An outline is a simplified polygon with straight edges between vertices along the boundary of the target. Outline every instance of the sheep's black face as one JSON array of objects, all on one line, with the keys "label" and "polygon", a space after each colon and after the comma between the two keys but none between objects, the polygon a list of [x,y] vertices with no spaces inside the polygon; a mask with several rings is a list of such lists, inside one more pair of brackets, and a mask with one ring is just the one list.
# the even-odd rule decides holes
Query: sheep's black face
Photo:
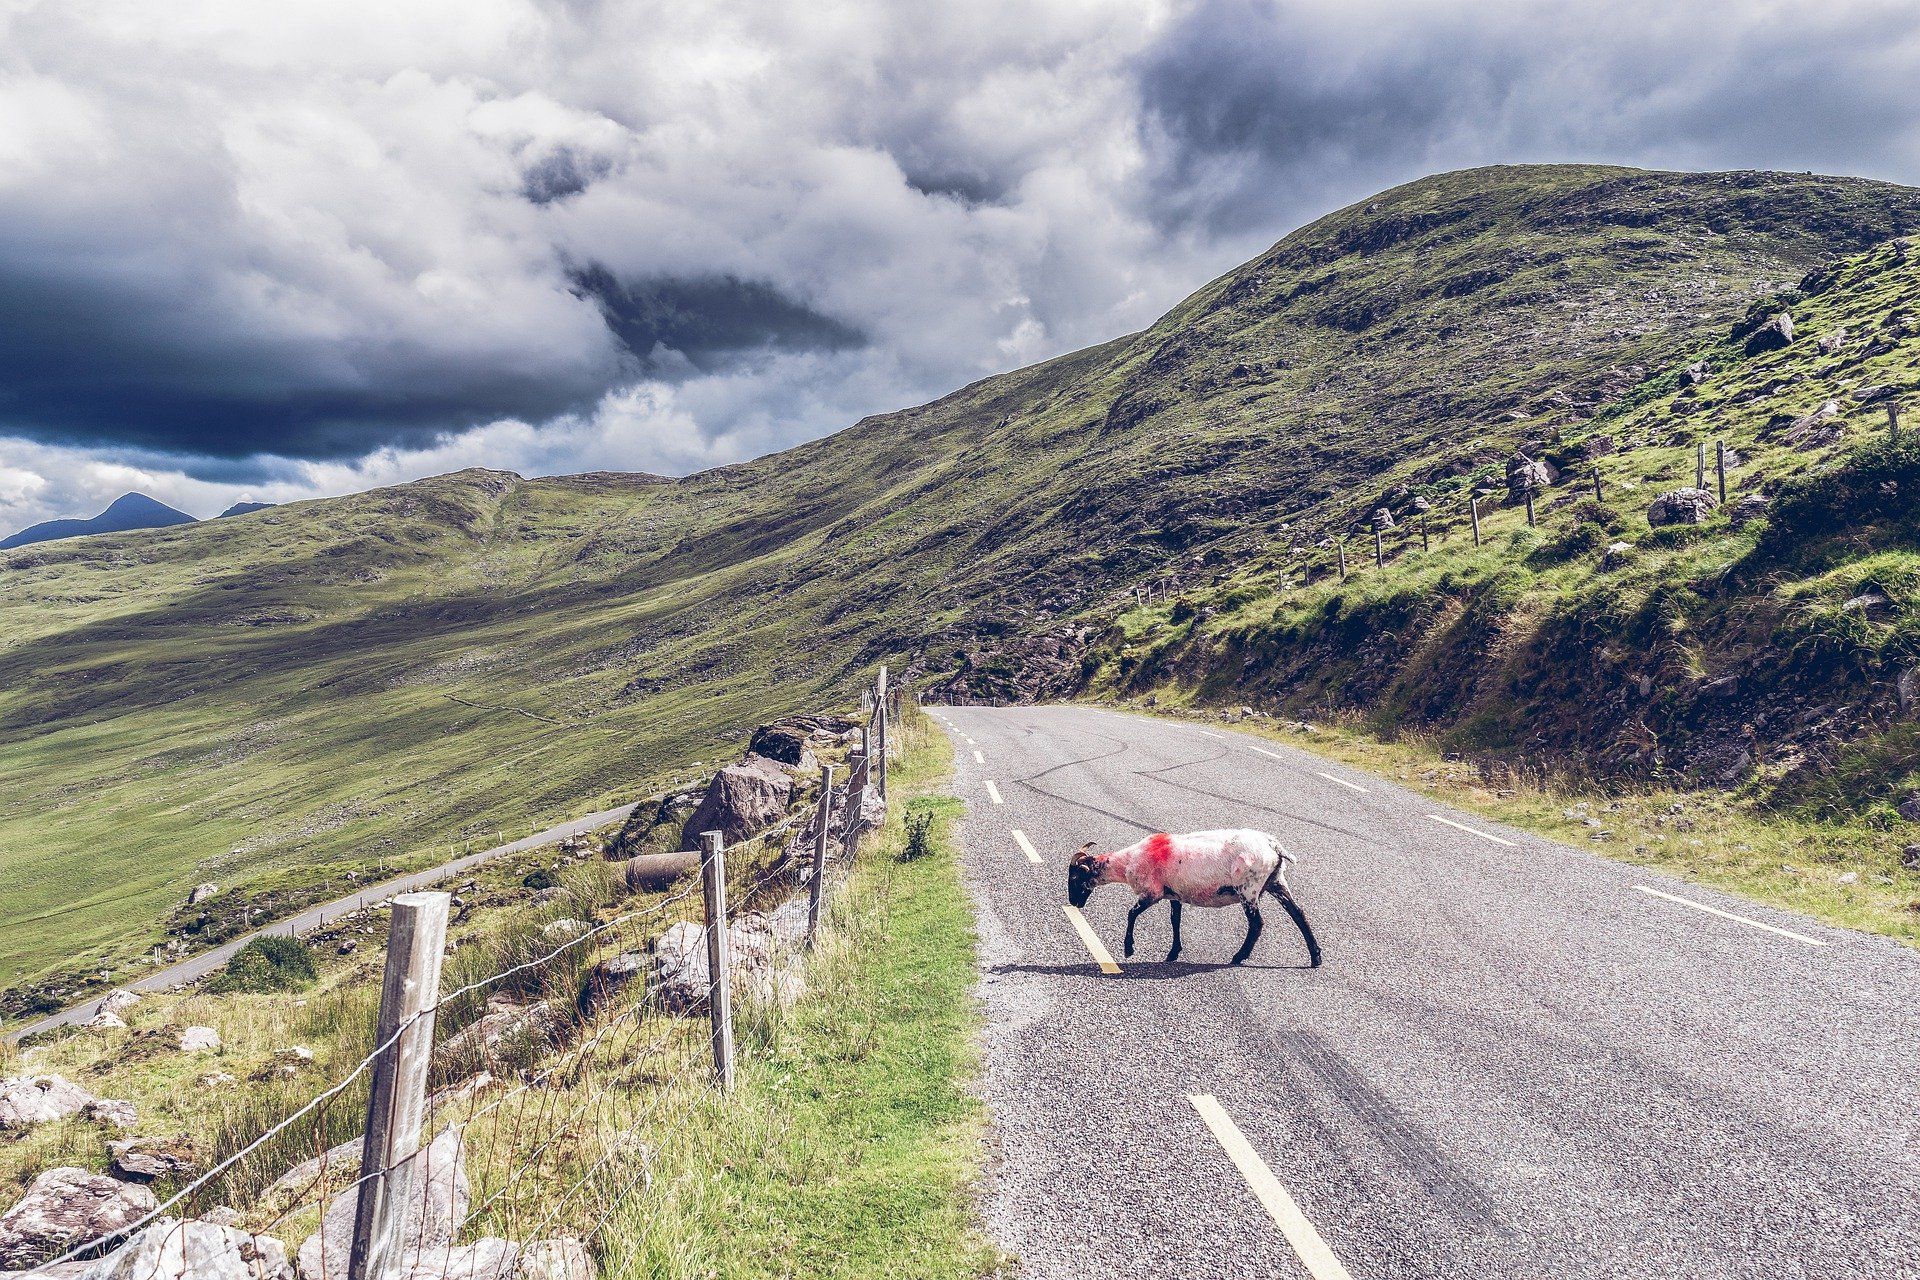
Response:
[{"label": "sheep's black face", "polygon": [[1099,867],[1095,861],[1088,859],[1071,862],[1068,873],[1068,900],[1075,909],[1084,907],[1098,881]]}]

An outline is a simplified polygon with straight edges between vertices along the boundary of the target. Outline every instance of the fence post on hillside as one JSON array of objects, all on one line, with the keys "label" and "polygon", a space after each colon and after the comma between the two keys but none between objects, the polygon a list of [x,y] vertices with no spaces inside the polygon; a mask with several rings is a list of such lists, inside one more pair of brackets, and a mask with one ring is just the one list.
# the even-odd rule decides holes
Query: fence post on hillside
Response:
[{"label": "fence post on hillside", "polygon": [[731,1012],[731,966],[723,835],[716,831],[701,833],[702,859],[701,864],[709,977],[710,1035],[715,1083],[723,1090],[731,1091],[734,1081],[734,1054]]},{"label": "fence post on hillside", "polygon": [[1696,475],[1695,488],[1704,490],[1706,445],[1703,440],[1696,443]]},{"label": "fence post on hillside", "polygon": [[1602,482],[1597,463],[1591,477],[1595,502],[1603,501],[1602,494]]},{"label": "fence post on hillside", "polygon": [[1889,440],[1891,444],[1898,445],[1900,434],[1899,407],[1896,403],[1889,403],[1886,407],[1889,431]]},{"label": "fence post on hillside", "polygon": [[1536,524],[1534,490],[1530,483],[1525,491],[1525,502],[1528,526],[1533,528]]},{"label": "fence post on hillside", "polygon": [[1344,539],[1337,543],[1339,573],[1342,583],[1347,579],[1347,563],[1344,548]]},{"label": "fence post on hillside", "polygon": [[806,945],[811,949],[818,926],[830,833],[835,765],[824,765],[822,788],[818,813],[818,828],[816,832],[810,885]]},{"label": "fence post on hillside", "polygon": [[1470,494],[1470,514],[1475,548],[1481,546],[1482,542],[1481,531],[1477,511],[1477,495]]},{"label": "fence post on hillside", "polygon": [[1376,564],[1377,569],[1384,566],[1384,558],[1383,535],[1381,529],[1377,527],[1373,530],[1374,536]]},{"label": "fence post on hillside", "polygon": [[1420,522],[1419,529],[1421,539],[1422,551],[1424,552],[1430,550],[1428,527],[1427,520],[1423,517]]},{"label": "fence post on hillside", "polygon": [[1724,505],[1727,500],[1726,467],[1726,448],[1724,440],[1717,440],[1715,444],[1716,471],[1719,502]]},{"label": "fence post on hillside", "polygon": [[877,677],[877,701],[879,707],[877,757],[878,763],[877,788],[883,802],[888,798],[888,744],[889,731],[887,711],[887,668],[882,664]]},{"label": "fence post on hillside", "polygon": [[385,1046],[373,1061],[361,1167],[362,1173],[349,1255],[348,1280],[384,1280],[401,1269],[404,1225],[415,1181],[414,1155],[418,1151],[425,1118],[433,1036],[451,895],[443,892],[418,892],[394,896],[375,1042]]}]

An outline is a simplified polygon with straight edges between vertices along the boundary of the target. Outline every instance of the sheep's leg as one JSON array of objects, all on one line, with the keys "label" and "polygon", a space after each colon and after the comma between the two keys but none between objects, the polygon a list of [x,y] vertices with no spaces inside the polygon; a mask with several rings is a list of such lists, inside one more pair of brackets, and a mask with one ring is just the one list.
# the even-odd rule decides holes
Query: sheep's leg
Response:
[{"label": "sheep's leg", "polygon": [[1309,953],[1311,967],[1319,967],[1322,961],[1322,953],[1314,933],[1303,910],[1292,896],[1286,884],[1276,875],[1265,887],[1278,901],[1300,931]]},{"label": "sheep's leg", "polygon": [[1142,895],[1130,910],[1127,917],[1123,949],[1123,958],[1130,958],[1134,950],[1134,932],[1135,922],[1141,914],[1159,899]]},{"label": "sheep's leg", "polygon": [[1257,902],[1242,902],[1247,919],[1247,932],[1240,948],[1230,961],[1234,965],[1240,965],[1249,957],[1263,928],[1263,922]]},{"label": "sheep's leg", "polygon": [[1170,963],[1177,959],[1181,948],[1181,916],[1183,904],[1179,898],[1173,898],[1170,903],[1171,911],[1172,940],[1170,949],[1166,957],[1166,962]]}]

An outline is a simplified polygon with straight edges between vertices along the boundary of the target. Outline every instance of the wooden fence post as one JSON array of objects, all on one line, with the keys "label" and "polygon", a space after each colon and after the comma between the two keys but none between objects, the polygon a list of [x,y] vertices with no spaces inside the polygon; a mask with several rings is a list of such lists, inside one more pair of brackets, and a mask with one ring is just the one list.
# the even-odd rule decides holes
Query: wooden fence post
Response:
[{"label": "wooden fence post", "polygon": [[1602,482],[1600,473],[1597,465],[1592,474],[1592,484],[1594,495],[1595,502],[1603,501],[1602,492]]},{"label": "wooden fence post", "polygon": [[1528,526],[1533,527],[1536,523],[1534,493],[1530,484],[1525,491],[1525,502]]},{"label": "wooden fence post", "polygon": [[402,1271],[403,1229],[416,1180],[414,1156],[418,1151],[427,1108],[427,1087],[450,900],[445,892],[416,892],[393,897],[375,1044],[385,1045],[373,1062],[361,1167],[365,1179],[359,1187],[348,1269],[350,1280],[383,1280]]},{"label": "wooden fence post", "polygon": [[734,1082],[734,1054],[730,999],[730,937],[728,927],[723,835],[716,831],[702,832],[702,883],[704,900],[709,983],[710,1032],[715,1082],[722,1090],[731,1090]]},{"label": "wooden fence post", "polygon": [[1470,494],[1470,514],[1474,541],[1474,545],[1478,547],[1482,545],[1481,531],[1477,511],[1477,495]]},{"label": "wooden fence post", "polygon": [[1704,489],[1705,467],[1705,453],[1706,447],[1704,441],[1698,441],[1696,448],[1696,476],[1695,489]]},{"label": "wooden fence post", "polygon": [[1430,549],[1428,526],[1426,519],[1423,517],[1420,523],[1419,529],[1423,553]]},{"label": "wooden fence post", "polygon": [[822,787],[809,893],[809,903],[806,945],[812,947],[819,920],[831,820],[833,797],[833,781],[836,765],[824,765]]},{"label": "wooden fence post", "polygon": [[1376,526],[1374,533],[1376,568],[1384,567],[1384,552],[1382,531]]},{"label": "wooden fence post", "polygon": [[1890,443],[1895,445],[1899,443],[1900,432],[1899,411],[1899,405],[1890,402],[1887,406],[1887,412]]},{"label": "wooden fence post", "polygon": [[877,701],[879,707],[877,756],[878,762],[877,788],[882,801],[888,799],[888,758],[889,754],[887,704],[887,668],[883,665],[879,668]]},{"label": "wooden fence post", "polygon": [[1344,549],[1344,539],[1337,543],[1339,570],[1340,579],[1343,583],[1347,577],[1347,564]]},{"label": "wooden fence post", "polygon": [[1726,449],[1724,440],[1716,440],[1715,445],[1715,455],[1718,495],[1719,501],[1723,506],[1727,500],[1726,469]]}]

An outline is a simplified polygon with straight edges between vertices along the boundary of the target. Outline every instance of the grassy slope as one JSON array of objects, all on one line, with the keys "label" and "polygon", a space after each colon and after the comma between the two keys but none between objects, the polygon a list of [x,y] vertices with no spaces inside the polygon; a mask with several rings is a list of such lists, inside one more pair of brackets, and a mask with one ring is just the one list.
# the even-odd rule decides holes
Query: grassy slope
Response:
[{"label": "grassy slope", "polygon": [[1289,539],[1347,527],[1395,476],[1470,470],[1545,427],[1578,422],[1725,330],[1756,290],[1920,223],[1920,193],[1881,184],[1793,175],[1670,175],[1570,166],[1482,170],[1425,180],[1324,219],[1196,294],[1146,332],[986,382],[780,455],[672,482],[609,476],[531,481],[481,471],[175,530],[28,548],[0,558],[0,985],[82,965],[121,969],[148,946],[185,888],[202,879],[291,896],[354,868],[423,862],[456,841],[584,810],[609,791],[640,792],[714,754],[768,714],[815,704],[877,659],[915,655],[936,670],[1005,636],[1106,619],[1122,583],[1171,570],[1199,581],[1247,560],[1272,562]]}]

